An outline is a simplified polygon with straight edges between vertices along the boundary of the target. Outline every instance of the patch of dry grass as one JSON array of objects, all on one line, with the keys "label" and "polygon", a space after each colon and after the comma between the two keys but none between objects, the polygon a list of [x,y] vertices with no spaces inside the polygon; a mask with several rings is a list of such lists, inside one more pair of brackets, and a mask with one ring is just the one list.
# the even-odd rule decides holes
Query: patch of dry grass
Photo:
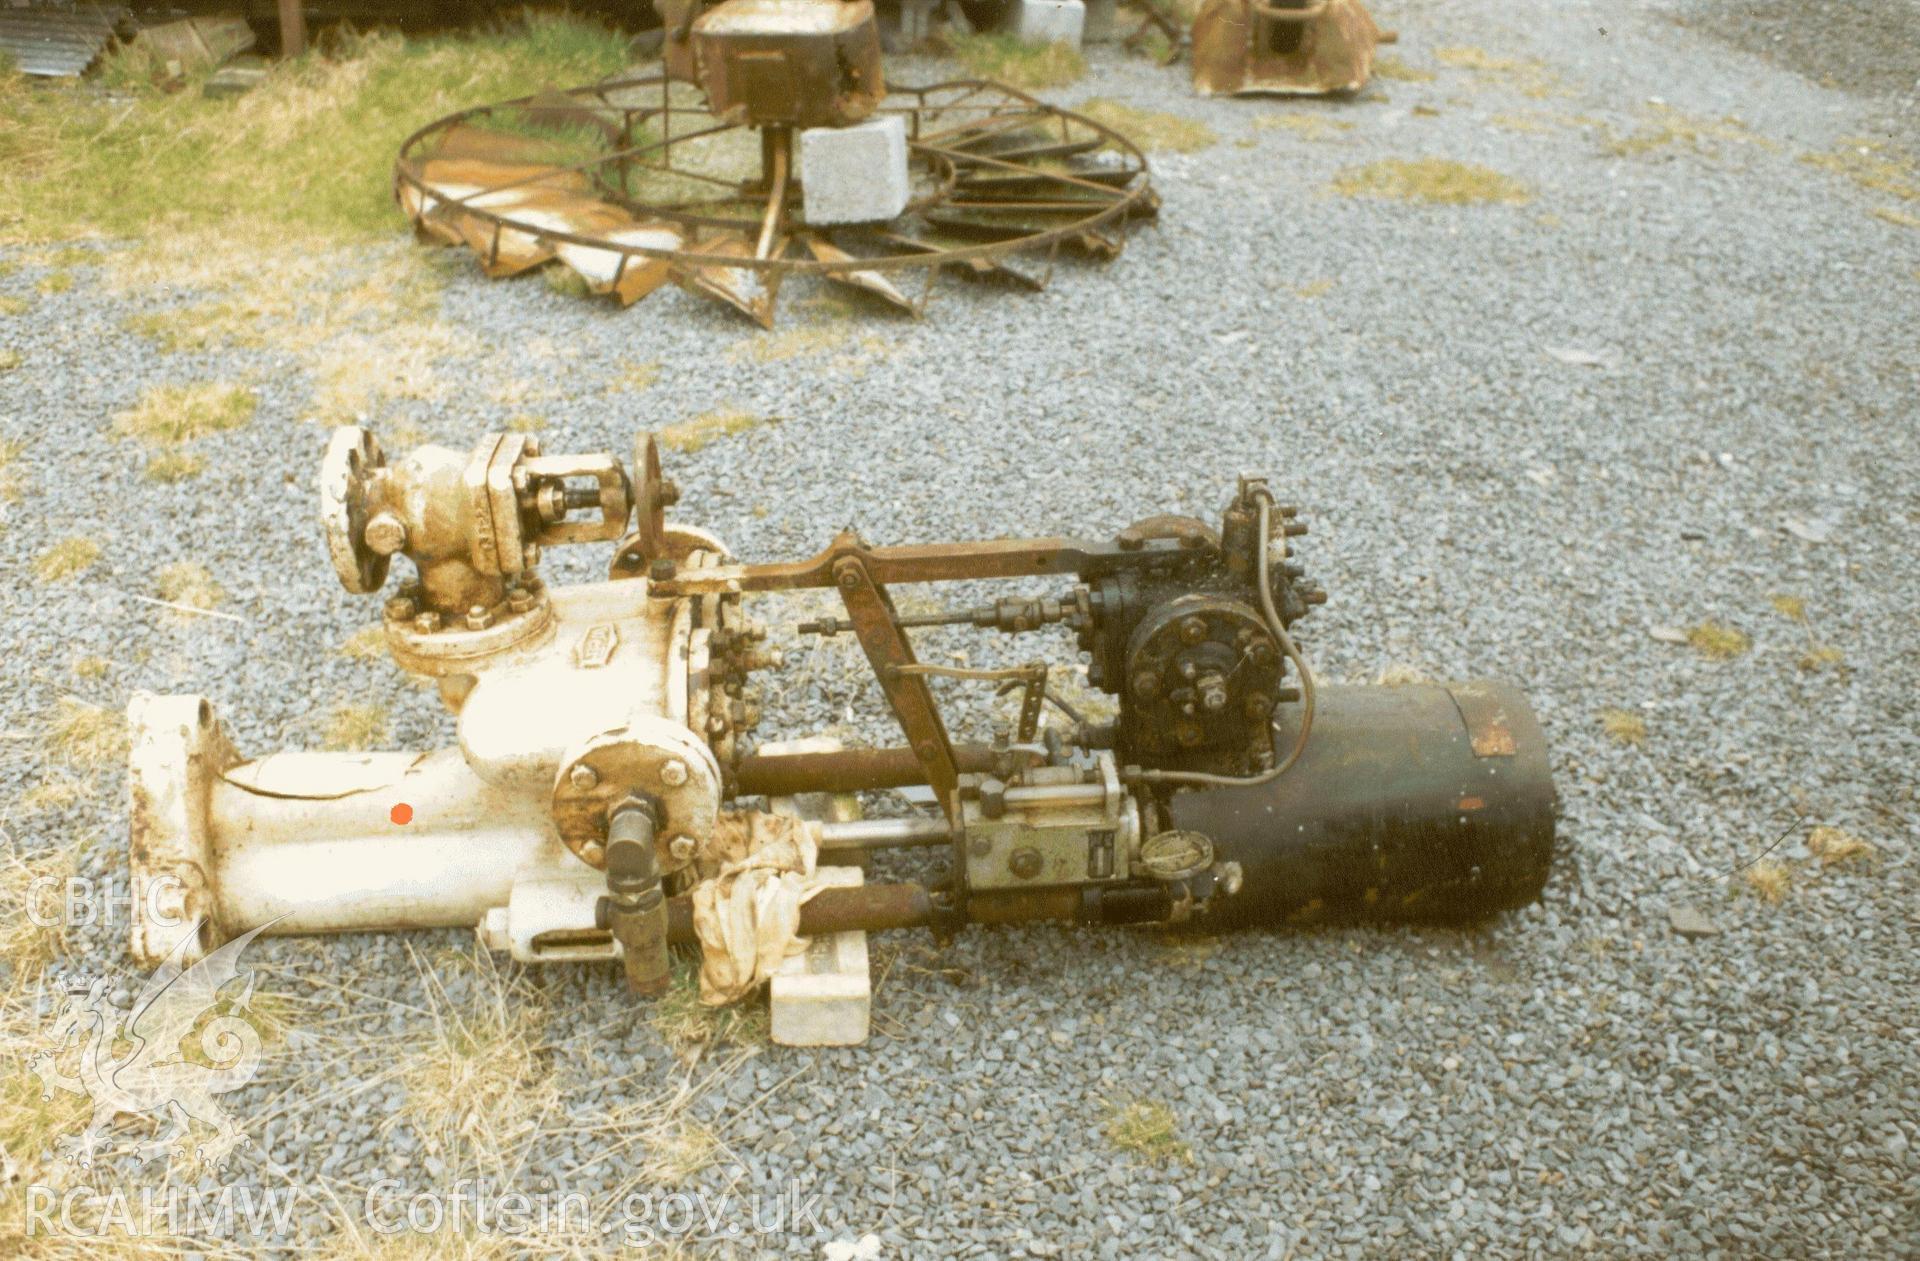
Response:
[{"label": "patch of dry grass", "polygon": [[143,469],[143,476],[148,480],[165,484],[171,484],[197,476],[205,469],[204,457],[196,453],[182,450],[161,450],[150,457]]},{"label": "patch of dry grass", "polygon": [[18,316],[24,314],[32,305],[28,299],[14,295],[0,295],[0,315],[9,316]]},{"label": "patch of dry grass", "polygon": [[58,844],[27,854],[9,839],[0,853],[0,957],[18,976],[37,975],[66,949],[63,915],[66,881],[77,873],[72,849]]},{"label": "patch of dry grass", "polygon": [[644,391],[657,382],[660,374],[660,364],[656,361],[633,365],[615,376],[609,384],[610,389],[622,391],[637,392]]},{"label": "patch of dry grass", "polygon": [[1844,141],[1830,152],[1803,154],[1801,161],[1847,178],[1862,189],[1890,194],[1907,201],[1920,200],[1920,169],[1904,154],[1886,143],[1866,138],[1854,138]]},{"label": "patch of dry grass", "polygon": [[61,541],[43,551],[36,559],[33,567],[35,575],[43,582],[65,581],[82,573],[97,563],[102,553],[101,545],[91,537],[75,536]]},{"label": "patch of dry grass", "polygon": [[1771,604],[1777,612],[1800,625],[1807,640],[1808,648],[1797,660],[1798,667],[1805,672],[1813,673],[1844,662],[1844,654],[1838,647],[1821,641],[1812,628],[1804,600],[1795,596],[1777,593],[1770,597]]},{"label": "patch of dry grass", "polygon": [[774,418],[761,416],[740,409],[723,409],[701,414],[689,420],[666,426],[656,431],[656,437],[661,447],[683,453],[697,452],[715,441],[745,433],[766,424],[777,423]]},{"label": "patch of dry grass", "polygon": [[809,325],[794,327],[778,333],[764,332],[736,342],[728,351],[729,357],[735,360],[749,359],[761,363],[779,362],[800,356],[827,352],[842,347],[851,335],[846,329],[826,326]]},{"label": "patch of dry grass", "polygon": [[14,439],[0,439],[0,503],[16,502],[23,496],[24,480],[16,466],[25,449],[24,442]]},{"label": "patch of dry grass", "polygon": [[111,668],[111,663],[107,658],[96,655],[84,655],[74,660],[71,668],[74,675],[80,679],[92,681],[104,678]]},{"label": "patch of dry grass", "polygon": [[357,660],[371,660],[385,658],[388,654],[387,640],[383,627],[377,623],[356,630],[338,649],[340,655]]},{"label": "patch of dry grass", "polygon": [[1822,825],[1812,829],[1806,841],[1808,852],[1825,866],[1839,865],[1870,856],[1874,849],[1869,843],[1837,827]]},{"label": "patch of dry grass", "polygon": [[[431,1037],[408,1051],[396,1067],[407,1094],[400,1113],[430,1152],[460,1154],[483,1169],[511,1165],[513,1153],[536,1133],[540,1119],[553,1107],[558,1094],[550,1079],[543,1033],[548,1012],[536,992],[520,976],[503,970],[490,953],[476,946],[469,952],[443,952],[423,973],[429,988]],[[442,977],[453,968],[468,972],[467,984],[453,998]]]},{"label": "patch of dry grass", "polygon": [[1399,57],[1391,55],[1376,56],[1373,67],[1373,77],[1389,81],[1410,82],[1432,82],[1437,78],[1433,72],[1412,66]]},{"label": "patch of dry grass", "polygon": [[1204,122],[1172,113],[1143,110],[1109,98],[1095,98],[1085,102],[1078,108],[1078,112],[1118,132],[1146,152],[1195,153],[1218,144],[1219,136]]},{"label": "patch of dry grass", "polygon": [[81,771],[94,771],[125,761],[129,746],[129,737],[124,716],[118,709],[110,709],[67,696],[58,699],[48,724],[47,746],[50,752],[66,764]]},{"label": "patch of dry grass", "polygon": [[1381,668],[1373,679],[1373,685],[1390,687],[1399,686],[1417,686],[1433,684],[1434,680],[1424,669],[1408,663],[1392,662]]},{"label": "patch of dry grass", "polygon": [[1322,278],[1294,288],[1294,294],[1304,300],[1316,300],[1332,292],[1336,286],[1336,282],[1330,278]]},{"label": "patch of dry grass", "polygon": [[1738,117],[1728,116],[1718,119],[1698,118],[1664,105],[1656,104],[1647,109],[1648,122],[1629,135],[1612,137],[1605,146],[1608,153],[1618,157],[1630,157],[1674,147],[1683,147],[1697,151],[1708,149],[1717,144],[1749,144],[1759,141]]},{"label": "patch of dry grass", "polygon": [[249,388],[225,383],[203,383],[185,386],[160,385],[146,389],[135,407],[115,415],[113,431],[116,436],[135,439],[151,446],[164,447],[243,427],[252,419],[258,399]]},{"label": "patch of dry grass", "polygon": [[1762,859],[1746,868],[1742,876],[1749,890],[1769,904],[1779,904],[1792,887],[1793,873],[1791,867],[1782,861],[1771,859]]},{"label": "patch of dry grass", "polygon": [[186,607],[205,610],[215,608],[223,598],[224,592],[205,567],[193,562],[176,562],[160,568],[156,576],[156,590],[160,598]]},{"label": "patch of dry grass", "polygon": [[1451,205],[1488,204],[1526,205],[1533,197],[1527,185],[1482,166],[1435,158],[1413,160],[1389,159],[1344,170],[1335,175],[1331,188],[1341,195]]},{"label": "patch of dry grass", "polygon": [[1870,213],[1876,217],[1895,225],[1910,228],[1920,229],[1920,216],[1909,214],[1890,208],[1881,207],[1873,209]]},{"label": "patch of dry grass", "polygon": [[1533,99],[1543,99],[1559,92],[1558,80],[1542,62],[1533,59],[1498,56],[1476,46],[1456,45],[1436,49],[1434,58],[1446,66],[1501,80],[1521,94]]},{"label": "patch of dry grass", "polygon": [[1746,653],[1752,645],[1748,635],[1738,629],[1708,619],[1691,627],[1686,632],[1689,645],[1711,659],[1728,660]]},{"label": "patch of dry grass", "polygon": [[378,702],[344,703],[335,706],[326,720],[323,735],[324,748],[337,751],[364,751],[376,748],[389,740],[391,725],[387,706]]},{"label": "patch of dry grass", "polygon": [[1136,1099],[1110,1108],[1106,1129],[1107,1138],[1115,1148],[1154,1164],[1175,1162],[1191,1164],[1194,1158],[1189,1144],[1177,1135],[1177,1116],[1168,1105],[1156,1100]]},{"label": "patch of dry grass", "polygon": [[51,272],[40,279],[37,285],[40,292],[51,295],[64,293],[73,289],[74,277],[71,271],[62,269]]},{"label": "patch of dry grass", "polygon": [[1631,711],[1615,708],[1602,710],[1601,719],[1602,729],[1609,738],[1622,745],[1638,746],[1647,739],[1647,726],[1643,717]]},{"label": "patch of dry grass", "polygon": [[0,373],[5,373],[13,371],[20,367],[23,361],[23,357],[19,351],[10,349],[0,349]]},{"label": "patch of dry grass", "polygon": [[641,1172],[649,1182],[677,1185],[713,1164],[720,1149],[719,1140],[709,1128],[683,1117],[675,1117],[665,1126],[663,1132],[651,1138],[647,1145],[648,1153]]},{"label": "patch of dry grass", "polygon": [[1255,130],[1289,130],[1309,140],[1327,140],[1340,133],[1352,131],[1354,125],[1347,121],[1329,118],[1321,114],[1285,112],[1257,115],[1252,124]]},{"label": "patch of dry grass", "polygon": [[1009,34],[985,33],[964,36],[954,41],[954,56],[977,77],[1000,81],[1021,89],[1047,89],[1065,86],[1078,80],[1086,74],[1087,64],[1079,50],[1063,42],[1044,44],[1027,43]]},{"label": "patch of dry grass", "polygon": [[64,773],[50,771],[44,773],[38,782],[19,796],[17,806],[21,814],[57,813],[67,810],[92,796],[94,790],[90,782]]}]

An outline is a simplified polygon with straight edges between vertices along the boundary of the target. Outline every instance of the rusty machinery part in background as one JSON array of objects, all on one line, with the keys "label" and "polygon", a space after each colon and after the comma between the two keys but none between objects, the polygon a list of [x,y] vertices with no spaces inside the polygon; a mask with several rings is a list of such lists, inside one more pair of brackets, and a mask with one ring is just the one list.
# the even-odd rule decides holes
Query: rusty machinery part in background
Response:
[{"label": "rusty machinery part in background", "polygon": [[396,196],[424,239],[472,248],[490,276],[512,276],[557,259],[583,276],[590,290],[629,305],[669,282],[730,305],[771,328],[781,287],[793,275],[817,276],[918,316],[942,271],[1038,289],[1046,283],[1061,250],[1108,260],[1123,251],[1132,221],[1153,217],[1159,205],[1140,149],[1108,127],[995,83],[957,80],[927,88],[894,88],[874,106],[873,117],[904,120],[908,176],[904,211],[882,222],[809,224],[801,176],[793,169],[794,124],[717,116],[706,94],[669,76],[650,75],[461,111],[421,129],[403,144],[395,170]]},{"label": "rusty machinery part in background", "polygon": [[1395,33],[1381,31],[1358,0],[1206,0],[1194,19],[1191,36],[1193,84],[1203,96],[1250,94],[1313,95],[1359,91],[1370,79],[1377,44],[1395,42]]},{"label": "rusty machinery part in background", "polygon": [[[715,882],[806,834],[838,864],[876,849],[920,848],[945,858],[930,882],[809,889],[787,908],[800,932],[1017,922],[1288,924],[1335,918],[1467,919],[1527,903],[1543,888],[1553,850],[1555,803],[1543,733],[1520,692],[1499,684],[1318,688],[1292,633],[1325,597],[1306,577],[1293,548],[1308,526],[1258,478],[1243,476],[1216,525],[1190,516],[1150,515],[1108,539],[1066,536],[874,547],[849,529],[811,558],[743,564],[714,535],[664,517],[677,495],[644,434],[628,467],[611,454],[549,455],[523,435],[486,434],[469,453],[428,445],[391,460],[368,431],[338,429],[322,463],[319,500],[335,576],[355,593],[379,592],[397,556],[414,570],[384,602],[384,634],[396,663],[437,683],[459,738],[437,752],[285,753],[244,761],[202,697],[138,695],[131,707],[134,880],[166,880],[179,897],[133,926],[136,956],[163,957],[185,924],[204,923],[198,949],[265,923],[282,934],[480,924],[487,940],[529,962],[621,958],[636,993],[659,991],[668,941],[684,940],[720,902]],[[800,636],[853,636],[904,738],[898,747],[849,750],[826,738],[754,748],[763,703],[754,679],[784,663],[746,604],[808,590],[836,595],[845,614],[798,624]],[[910,633],[928,625],[1023,637],[1022,665],[959,667],[919,662]],[[902,586],[985,580],[1055,584],[975,605],[899,612],[892,594]],[[940,698],[955,687],[1019,689],[1017,718],[990,732],[951,731]],[[546,547],[619,540],[607,580],[550,587],[536,572]],[[1049,692],[1049,672],[1074,661],[1078,647],[1091,685],[1116,699],[1110,720]],[[902,789],[931,809],[916,817],[863,819],[851,792]],[[801,798],[837,795],[834,810],[793,818]],[[780,870],[811,880],[811,858]]]}]

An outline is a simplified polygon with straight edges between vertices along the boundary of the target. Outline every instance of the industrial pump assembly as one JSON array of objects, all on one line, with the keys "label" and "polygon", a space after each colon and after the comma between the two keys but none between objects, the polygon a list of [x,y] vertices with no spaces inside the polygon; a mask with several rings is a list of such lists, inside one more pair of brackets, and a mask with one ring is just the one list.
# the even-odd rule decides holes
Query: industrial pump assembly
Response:
[{"label": "industrial pump assembly", "polygon": [[[139,693],[133,699],[131,858],[137,898],[131,945],[140,960],[191,959],[259,926],[284,935],[465,926],[524,962],[619,960],[634,991],[657,995],[669,981],[669,943],[699,941],[703,996],[715,1003],[747,994],[807,938],[848,931],[1045,920],[1114,924],[1286,925],[1333,919],[1463,920],[1522,905],[1539,896],[1553,852],[1555,801],[1542,731],[1522,694],[1507,685],[1317,686],[1293,634],[1324,596],[1293,557],[1306,524],[1258,478],[1242,476],[1217,526],[1192,516],[1150,515],[1105,540],[1055,537],[875,547],[848,529],[809,560],[743,564],[713,532],[665,518],[679,496],[644,434],[628,467],[614,454],[546,455],[528,434],[490,433],[469,454],[429,444],[392,463],[365,428],[335,431],[320,476],[326,542],[338,577],[351,592],[379,592],[397,554],[415,571],[383,603],[384,636],[395,662],[436,685],[457,726],[457,742],[433,752],[283,752],[243,759],[204,697]],[[782,662],[748,598],[812,590],[836,595],[843,615],[803,623],[801,634],[855,637],[905,738],[897,747],[847,748],[823,738],[753,746],[761,705],[752,677]],[[908,632],[933,625],[1078,641],[1090,684],[1118,698],[1111,722],[1048,689],[1061,660],[987,669],[921,662]],[[934,685],[1018,691],[1018,721],[969,739],[943,720]],[[1049,579],[980,605],[902,613],[890,593],[909,584]],[[544,548],[599,541],[615,544],[607,580],[550,587],[538,574]],[[943,853],[931,879],[870,883],[823,878],[894,846]],[[926,804],[920,814],[866,819],[853,794],[892,789]]]}]

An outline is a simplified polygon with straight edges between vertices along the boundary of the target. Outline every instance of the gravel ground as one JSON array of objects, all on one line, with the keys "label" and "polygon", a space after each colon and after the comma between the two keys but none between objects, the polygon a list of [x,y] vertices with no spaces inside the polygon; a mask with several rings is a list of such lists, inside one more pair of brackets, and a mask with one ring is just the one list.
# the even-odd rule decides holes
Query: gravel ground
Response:
[{"label": "gravel ground", "polygon": [[[1920,1019],[1914,864],[1920,431],[1915,414],[1920,231],[1872,212],[1916,207],[1802,157],[1845,152],[1882,106],[1718,42],[1743,5],[1638,5],[1438,0],[1381,12],[1415,70],[1345,102],[1198,101],[1181,75],[1103,51],[1063,101],[1098,95],[1206,121],[1221,143],[1155,163],[1165,214],[1111,267],[1069,266],[1041,296],[946,289],[924,323],[862,320],[848,351],[766,363],[730,351],[760,336],[721,308],[666,293],[626,313],[456,269],[441,314],[503,352],[442,363],[438,396],[391,401],[374,419],[463,444],[517,412],[538,411],[550,449],[625,449],[632,429],[730,405],[778,420],[672,461],[686,514],[757,558],[809,553],[846,521],[887,542],[1118,527],[1149,511],[1218,511],[1239,469],[1268,470],[1314,523],[1305,558],[1333,595],[1302,645],[1324,677],[1368,681],[1389,668],[1522,684],[1545,720],[1564,807],[1560,862],[1542,903],[1473,932],[1380,928],[1202,937],[1057,929],[969,932],[942,953],[917,936],[886,937],[873,1040],[863,1049],[676,1055],[605,973],[562,970],[532,980],[546,1017],[539,1082],[559,1092],[501,1189],[612,1192],[633,1157],[593,1158],[632,1119],[609,1110],[689,1077],[687,1112],[722,1143],[682,1191],[818,1195],[812,1225],[706,1250],[808,1255],[873,1232],[884,1256],[1894,1256],[1920,1252]],[[0,424],[26,447],[0,548],[12,650],[0,662],[0,789],[12,798],[41,777],[33,736],[63,694],[117,707],[131,688],[206,691],[249,751],[319,744],[318,714],[361,691],[393,706],[398,747],[445,741],[448,721],[394,670],[334,653],[376,610],[337,589],[317,540],[308,487],[322,444],[308,365],[273,349],[162,353],[121,323],[190,296],[76,287],[44,295],[31,262],[0,281],[32,306],[0,327],[21,366],[0,376]],[[432,1043],[434,1002],[465,1002],[484,978],[447,966],[439,1000],[421,963],[461,935],[261,944],[266,980],[309,1006],[264,1079],[232,1099],[286,1179],[354,1204],[383,1176],[429,1191],[466,1166],[393,1119],[405,1100],[383,1057]],[[166,487],[139,478],[140,454],[107,427],[148,385],[219,379],[253,383],[258,418],[201,444],[220,472]],[[1483,163],[1531,189],[1528,205],[1449,206],[1346,199],[1326,191],[1336,172],[1383,158]],[[109,769],[77,807],[8,819],[22,847],[77,846],[84,872],[124,873],[121,773]],[[1826,867],[1789,836],[1784,897],[1768,902],[1736,874],[1800,814],[1870,842],[1869,858]],[[876,693],[840,671],[793,670],[780,716],[796,733],[877,711]],[[205,563],[244,622],[178,619],[127,598],[180,559]],[[1155,1163],[1109,1142],[1112,1109],[1137,1099],[1167,1106],[1187,1154]],[[47,545],[76,533],[102,537],[104,557],[76,581],[41,585],[28,570]],[[120,929],[82,925],[61,974],[124,968]],[[1751,650],[1721,662],[1652,633],[1712,621],[1746,633]],[[1459,44],[1543,66],[1476,71],[1436,55]],[[1602,733],[1603,710],[1641,715],[1647,738],[1625,746]],[[1716,935],[1683,939],[1668,918],[1683,903],[1710,917]],[[608,381],[652,361],[660,375],[644,392],[607,393]],[[334,1208],[316,1191],[294,1233],[317,1238]],[[1803,670],[1811,635],[1844,659]],[[69,672],[86,653],[113,663],[98,680]],[[1804,600],[1804,626],[1777,611],[1775,595]],[[896,79],[929,78],[942,67],[899,62]]]}]

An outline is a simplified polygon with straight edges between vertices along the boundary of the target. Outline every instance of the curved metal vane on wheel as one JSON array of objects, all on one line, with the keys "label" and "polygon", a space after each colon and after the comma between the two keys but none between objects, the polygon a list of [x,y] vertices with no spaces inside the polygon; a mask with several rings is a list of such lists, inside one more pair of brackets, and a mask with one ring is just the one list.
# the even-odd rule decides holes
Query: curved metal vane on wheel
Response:
[{"label": "curved metal vane on wheel", "polygon": [[[471,109],[439,120],[405,141],[395,169],[397,199],[424,238],[472,248],[490,276],[513,275],[558,259],[583,277],[589,290],[631,304],[669,281],[727,303],[771,328],[779,292],[790,275],[810,275],[864,292],[918,316],[940,272],[1009,280],[1028,288],[1043,287],[1061,250],[1108,259],[1123,250],[1131,221],[1154,216],[1158,203],[1141,150],[1111,128],[991,82],[969,80],[889,91],[870,118],[903,120],[907,156],[905,208],[887,219],[827,223],[809,219],[808,160],[794,161],[814,137],[787,122],[754,122],[739,106],[718,114],[700,88],[663,75],[632,78]],[[818,176],[824,194],[826,179],[858,179],[843,161]]]}]

